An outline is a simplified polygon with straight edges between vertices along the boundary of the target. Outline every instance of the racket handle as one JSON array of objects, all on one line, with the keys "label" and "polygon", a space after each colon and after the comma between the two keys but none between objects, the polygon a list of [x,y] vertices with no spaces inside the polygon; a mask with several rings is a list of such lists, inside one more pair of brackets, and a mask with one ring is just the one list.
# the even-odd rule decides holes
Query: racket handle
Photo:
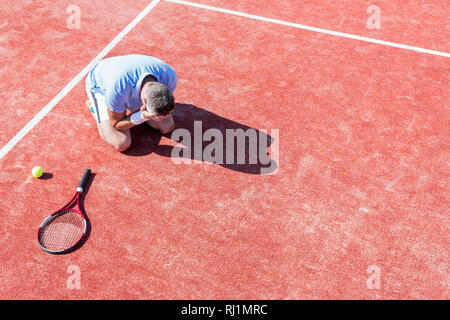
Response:
[{"label": "racket handle", "polygon": [[89,178],[91,171],[90,169],[86,169],[84,172],[84,174],[77,189],[77,192],[83,192],[84,187]]}]

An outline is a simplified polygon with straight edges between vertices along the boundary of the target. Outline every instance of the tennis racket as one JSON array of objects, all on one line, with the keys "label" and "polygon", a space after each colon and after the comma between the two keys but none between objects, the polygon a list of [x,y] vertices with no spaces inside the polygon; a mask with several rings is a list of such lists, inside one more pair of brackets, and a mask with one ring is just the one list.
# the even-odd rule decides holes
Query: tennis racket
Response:
[{"label": "tennis racket", "polygon": [[[86,218],[79,206],[79,198],[83,191],[85,185],[89,178],[91,171],[90,169],[86,169],[74,196],[69,203],[46,218],[41,224],[38,230],[37,236],[38,244],[44,251],[56,254],[69,252],[82,242],[86,234],[87,228],[87,223]],[[76,204],[76,208],[72,208]]]}]

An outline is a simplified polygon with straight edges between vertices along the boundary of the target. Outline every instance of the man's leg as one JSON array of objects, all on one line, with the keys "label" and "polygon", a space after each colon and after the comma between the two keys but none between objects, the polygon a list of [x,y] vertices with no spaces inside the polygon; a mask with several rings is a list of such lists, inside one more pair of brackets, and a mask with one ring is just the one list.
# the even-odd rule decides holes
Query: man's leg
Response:
[{"label": "man's leg", "polygon": [[92,113],[97,125],[98,130],[99,134],[103,141],[110,145],[120,152],[125,151],[131,144],[131,135],[129,129],[125,130],[117,130],[111,125],[104,101],[104,97],[100,94],[91,92],[88,89],[87,91],[90,102],[89,108]]},{"label": "man's leg", "polygon": [[98,126],[99,133],[102,139],[117,150],[122,152],[129,148],[131,144],[131,135],[129,129],[123,130],[116,130],[111,124],[109,120],[103,120]]},{"label": "man's leg", "polygon": [[150,120],[148,120],[147,123],[153,128],[160,131],[161,133],[166,134],[167,134],[173,131],[175,125],[174,124],[174,120],[171,114],[170,116],[165,119],[160,121]]}]

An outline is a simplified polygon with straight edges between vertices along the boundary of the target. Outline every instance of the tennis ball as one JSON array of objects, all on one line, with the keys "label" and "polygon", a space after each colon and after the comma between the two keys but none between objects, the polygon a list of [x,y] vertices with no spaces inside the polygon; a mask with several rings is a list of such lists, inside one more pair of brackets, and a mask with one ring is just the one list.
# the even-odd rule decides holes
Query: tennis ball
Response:
[{"label": "tennis ball", "polygon": [[37,166],[33,168],[31,172],[34,177],[37,178],[41,177],[43,175],[43,171],[42,167],[38,166]]}]

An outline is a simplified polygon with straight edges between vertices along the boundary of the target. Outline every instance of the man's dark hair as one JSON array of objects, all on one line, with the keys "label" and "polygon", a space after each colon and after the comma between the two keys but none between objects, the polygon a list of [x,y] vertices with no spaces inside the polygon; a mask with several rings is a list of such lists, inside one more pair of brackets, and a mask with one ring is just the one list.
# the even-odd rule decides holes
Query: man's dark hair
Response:
[{"label": "man's dark hair", "polygon": [[157,114],[163,116],[168,114],[172,111],[175,106],[175,103],[173,95],[168,88],[164,85],[160,83],[156,82],[149,82],[144,85],[143,92],[145,97],[147,101],[147,108],[149,112]]}]

